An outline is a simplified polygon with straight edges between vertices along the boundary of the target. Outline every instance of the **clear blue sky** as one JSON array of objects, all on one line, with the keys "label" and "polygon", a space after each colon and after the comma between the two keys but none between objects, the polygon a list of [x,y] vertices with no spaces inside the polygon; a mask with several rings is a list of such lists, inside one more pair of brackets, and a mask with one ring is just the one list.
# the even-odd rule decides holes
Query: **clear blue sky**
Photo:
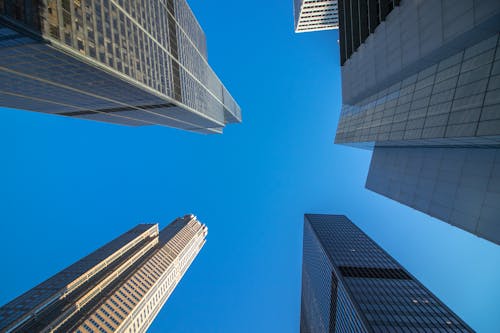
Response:
[{"label": "clear blue sky", "polygon": [[178,216],[192,211],[210,228],[207,243],[152,326],[150,332],[299,332],[299,318],[303,213],[307,212],[346,214],[478,332],[500,333],[500,247],[364,189],[371,152],[332,144],[341,104],[337,33],[332,31],[296,35],[293,31],[292,1],[189,0],[190,4],[207,35],[210,63],[243,109],[244,123],[227,127],[223,136],[205,136],[162,127],[131,128],[16,110],[0,109],[0,145],[2,160],[0,164],[0,251],[4,274],[0,274],[0,303],[5,303],[140,222],[160,222],[162,227]]}]

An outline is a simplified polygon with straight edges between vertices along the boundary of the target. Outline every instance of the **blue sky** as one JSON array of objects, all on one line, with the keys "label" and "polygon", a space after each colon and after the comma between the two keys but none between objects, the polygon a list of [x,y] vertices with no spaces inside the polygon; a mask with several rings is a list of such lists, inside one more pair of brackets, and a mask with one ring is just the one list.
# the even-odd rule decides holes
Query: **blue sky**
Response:
[{"label": "blue sky", "polygon": [[0,304],[5,303],[140,222],[159,222],[163,227],[176,217],[191,212],[210,227],[207,243],[151,327],[152,332],[299,332],[299,318],[303,213],[346,214],[478,332],[498,332],[500,323],[500,247],[364,189],[371,152],[333,144],[341,100],[337,33],[332,31],[295,35],[293,31],[292,1],[217,1],[189,0],[190,4],[207,35],[209,62],[243,109],[243,124],[227,126],[223,135],[205,136],[162,127],[131,128],[16,110],[0,109],[0,147],[2,152],[0,198],[0,251],[4,274],[0,274]]}]

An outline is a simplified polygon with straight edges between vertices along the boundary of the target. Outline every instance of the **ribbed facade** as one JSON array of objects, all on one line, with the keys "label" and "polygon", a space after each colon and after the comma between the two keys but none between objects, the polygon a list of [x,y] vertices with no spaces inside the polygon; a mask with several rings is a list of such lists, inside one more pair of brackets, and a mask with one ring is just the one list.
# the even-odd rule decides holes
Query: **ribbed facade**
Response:
[{"label": "ribbed facade", "polygon": [[486,239],[500,243],[500,172],[498,168],[500,145],[500,2],[484,0],[344,0],[339,2],[339,27],[342,82],[342,108],[334,143],[375,150],[366,187],[376,192]]},{"label": "ribbed facade", "polygon": [[338,28],[339,19],[338,16],[338,5],[337,0],[294,0],[295,33],[303,32],[334,29]]},{"label": "ribbed facade", "polygon": [[306,214],[304,224],[303,263],[302,270],[301,333],[332,332],[371,332],[474,332],[470,328],[396,261],[350,221],[347,217],[340,215],[326,215]]},{"label": "ribbed facade", "polygon": [[192,214],[176,220],[159,232],[157,224],[141,224],[17,298],[0,308],[0,332],[145,332],[152,322],[204,244],[207,233],[207,227],[199,222]]},{"label": "ribbed facade", "polygon": [[340,53],[341,65],[343,65],[359,47],[363,44],[370,34],[374,33],[376,28],[385,21],[387,16],[395,7],[399,5],[400,0],[338,0],[339,24],[339,33]]},{"label": "ribbed facade", "polygon": [[242,121],[239,107],[208,64],[205,35],[185,0],[36,0],[27,2],[23,0],[0,0],[0,106],[23,109],[133,126],[158,124],[203,133],[220,133],[225,124]]}]

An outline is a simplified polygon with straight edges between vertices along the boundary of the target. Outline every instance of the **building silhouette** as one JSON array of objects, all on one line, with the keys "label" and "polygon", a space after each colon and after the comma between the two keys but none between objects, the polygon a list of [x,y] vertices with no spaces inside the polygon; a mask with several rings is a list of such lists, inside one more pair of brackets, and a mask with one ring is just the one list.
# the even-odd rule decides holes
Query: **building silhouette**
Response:
[{"label": "building silhouette", "polygon": [[294,12],[295,32],[299,33],[304,32],[335,29],[338,28],[338,0],[294,0]]},{"label": "building silhouette", "polygon": [[178,218],[159,232],[157,224],[140,224],[0,308],[0,332],[145,332],[152,322],[204,244],[208,228],[199,222],[194,215],[187,215],[182,218]]},{"label": "building silhouette", "polygon": [[141,2],[132,0],[36,0],[32,1],[16,0],[0,0],[0,106],[48,113],[132,126],[139,126],[156,124],[202,133],[221,133],[226,124],[241,122],[240,108],[208,64],[205,35],[185,0],[150,0]]},{"label": "building silhouette", "polygon": [[374,333],[391,332],[475,332],[370,238],[343,215],[328,215],[306,214],[304,218],[304,225],[300,333],[349,332],[357,333],[366,332]]},{"label": "building silhouette", "polygon": [[342,109],[335,139],[336,143],[374,150],[367,183],[367,188],[491,241],[500,244],[500,112],[500,2],[480,0],[423,0],[369,0],[339,1],[339,39],[342,81]]}]

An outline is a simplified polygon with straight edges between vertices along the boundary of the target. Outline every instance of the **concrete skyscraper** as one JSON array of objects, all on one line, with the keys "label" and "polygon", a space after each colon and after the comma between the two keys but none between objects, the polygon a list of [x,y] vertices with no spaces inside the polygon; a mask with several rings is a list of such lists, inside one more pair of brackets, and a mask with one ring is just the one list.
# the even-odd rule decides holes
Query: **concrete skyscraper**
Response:
[{"label": "concrete skyscraper", "polygon": [[192,214],[176,220],[159,232],[157,224],[140,224],[12,301],[0,308],[0,332],[6,332],[141,332],[145,332],[154,319],[204,244],[207,233],[207,227],[199,222]]},{"label": "concrete skyscraper", "polygon": [[294,10],[295,32],[299,33],[303,32],[334,29],[338,28],[338,7],[337,0],[294,0]]},{"label": "concrete skyscraper", "polygon": [[484,0],[350,0],[339,1],[339,34],[343,104],[335,142],[373,150],[373,156],[366,184],[367,188],[491,241],[500,244],[500,48],[499,40],[500,24],[500,2]]},{"label": "concrete skyscraper", "polygon": [[416,332],[475,332],[389,255],[346,217],[342,215],[324,215],[306,214],[304,224],[301,313],[300,326],[300,333],[350,332],[355,333]]},{"label": "concrete skyscraper", "polygon": [[205,35],[185,0],[33,0],[0,0],[0,106],[28,110],[133,126],[158,124],[203,133],[220,133],[227,123],[241,122],[240,108],[208,64]]}]

